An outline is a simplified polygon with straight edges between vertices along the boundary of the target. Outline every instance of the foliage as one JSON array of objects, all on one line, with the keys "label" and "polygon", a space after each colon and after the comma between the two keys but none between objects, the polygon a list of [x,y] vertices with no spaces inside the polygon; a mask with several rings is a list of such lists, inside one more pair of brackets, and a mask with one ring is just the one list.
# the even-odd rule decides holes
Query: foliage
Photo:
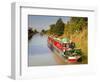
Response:
[{"label": "foliage", "polygon": [[51,34],[55,33],[55,27],[56,25],[55,24],[51,24],[50,27],[50,32]]},{"label": "foliage", "polygon": [[39,32],[35,29],[29,28],[28,31],[28,39],[29,41],[32,37],[34,35]]},{"label": "foliage", "polygon": [[56,23],[57,24],[52,24],[51,23],[50,28],[48,32],[51,34],[62,35],[64,32],[64,25],[65,25],[62,20],[63,19],[59,18]]},{"label": "foliage", "polygon": [[82,58],[84,58],[83,61],[83,63],[87,63],[88,48],[87,44],[88,46],[88,19],[85,17],[71,17],[70,21],[66,23],[68,24],[65,25],[64,34],[63,36],[66,37],[70,38],[74,43],[75,41],[76,47],[76,48],[80,48],[82,52],[83,56]]},{"label": "foliage", "polygon": [[57,20],[55,27],[55,34],[62,35],[64,32],[64,24],[61,18]]},{"label": "foliage", "polygon": [[70,21],[65,25],[65,30],[69,33],[73,34],[73,33],[82,31],[86,26],[87,28],[87,18],[85,17],[71,17]]},{"label": "foliage", "polygon": [[43,29],[42,28],[41,33],[45,34],[46,32],[47,31]]}]

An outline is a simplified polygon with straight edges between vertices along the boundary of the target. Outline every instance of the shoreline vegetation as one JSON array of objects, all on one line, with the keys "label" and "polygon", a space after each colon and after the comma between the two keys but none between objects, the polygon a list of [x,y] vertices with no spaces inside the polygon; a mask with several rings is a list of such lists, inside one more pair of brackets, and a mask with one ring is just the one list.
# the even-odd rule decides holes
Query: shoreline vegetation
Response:
[{"label": "shoreline vegetation", "polygon": [[75,42],[77,48],[80,48],[82,51],[83,55],[82,59],[83,57],[82,61],[83,59],[82,63],[85,64],[89,63],[88,62],[88,18],[84,17],[70,17],[70,20],[68,22],[64,23],[60,17],[55,24],[53,24],[49,25],[49,29],[48,30],[42,29],[41,32],[39,32],[35,29],[29,28],[28,31],[28,39],[29,41],[32,37],[33,36],[38,33],[42,36],[45,35],[49,36],[52,35],[57,35],[57,37],[61,39],[62,38],[66,38],[64,37],[68,38],[74,42]]},{"label": "shoreline vegetation", "polygon": [[32,30],[34,29],[30,28],[28,30],[28,39],[29,41],[32,37],[33,36],[38,33],[39,33],[36,29]]}]

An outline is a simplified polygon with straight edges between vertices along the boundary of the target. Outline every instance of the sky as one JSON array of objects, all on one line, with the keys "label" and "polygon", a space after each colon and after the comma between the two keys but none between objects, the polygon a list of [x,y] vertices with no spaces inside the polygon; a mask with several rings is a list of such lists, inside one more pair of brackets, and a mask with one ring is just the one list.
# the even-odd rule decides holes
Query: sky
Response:
[{"label": "sky", "polygon": [[46,29],[44,30],[49,29],[49,25],[54,24],[56,23],[59,18],[61,18],[64,23],[68,23],[66,22],[70,20],[70,17],[66,16],[49,16],[43,15],[45,16],[41,15],[28,15],[28,27],[30,27],[34,29],[35,29],[40,32],[42,29]]}]

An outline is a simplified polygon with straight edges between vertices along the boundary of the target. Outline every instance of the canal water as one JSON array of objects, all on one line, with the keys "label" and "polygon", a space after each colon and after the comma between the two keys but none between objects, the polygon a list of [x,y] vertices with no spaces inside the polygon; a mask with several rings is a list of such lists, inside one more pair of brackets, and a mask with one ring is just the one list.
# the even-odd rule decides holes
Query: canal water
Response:
[{"label": "canal water", "polygon": [[28,46],[28,66],[44,66],[53,65],[57,65],[58,64],[54,57],[53,51],[52,53],[51,50],[48,48],[47,43],[47,36],[46,35],[42,36],[38,33],[39,34],[34,35],[31,39],[30,41],[29,39]]}]

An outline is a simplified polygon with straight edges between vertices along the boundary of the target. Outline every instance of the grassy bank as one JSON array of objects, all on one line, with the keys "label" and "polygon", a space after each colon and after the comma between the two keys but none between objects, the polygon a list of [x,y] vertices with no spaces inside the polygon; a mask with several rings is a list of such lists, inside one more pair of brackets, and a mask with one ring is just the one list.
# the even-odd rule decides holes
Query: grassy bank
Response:
[{"label": "grassy bank", "polygon": [[68,38],[74,42],[75,42],[76,46],[76,48],[80,48],[82,51],[83,55],[82,59],[83,57],[83,62],[81,62],[85,64],[88,63],[88,59],[87,61],[88,55],[88,30],[87,29],[83,29],[83,30],[79,32],[69,33],[67,32],[63,34],[63,38],[64,37]]}]

